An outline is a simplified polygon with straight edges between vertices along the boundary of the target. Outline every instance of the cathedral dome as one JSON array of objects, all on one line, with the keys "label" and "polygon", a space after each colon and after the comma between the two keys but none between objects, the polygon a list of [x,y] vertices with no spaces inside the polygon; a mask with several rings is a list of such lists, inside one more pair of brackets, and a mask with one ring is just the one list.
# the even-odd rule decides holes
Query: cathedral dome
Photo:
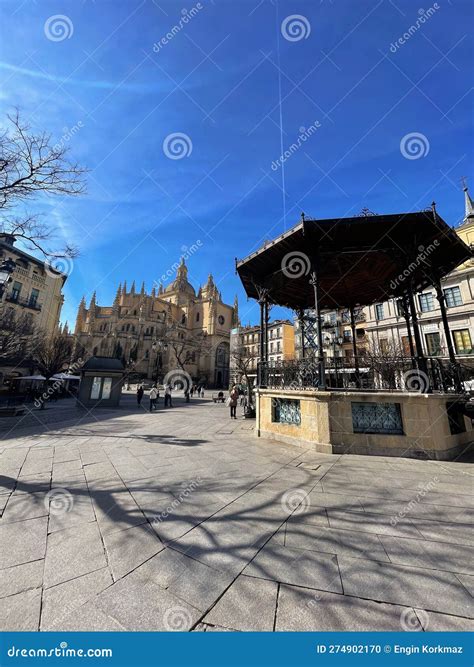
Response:
[{"label": "cathedral dome", "polygon": [[169,285],[165,288],[165,293],[170,293],[179,292],[188,294],[193,297],[195,297],[195,291],[193,287],[188,280],[188,271],[183,258],[177,270],[176,279]]}]

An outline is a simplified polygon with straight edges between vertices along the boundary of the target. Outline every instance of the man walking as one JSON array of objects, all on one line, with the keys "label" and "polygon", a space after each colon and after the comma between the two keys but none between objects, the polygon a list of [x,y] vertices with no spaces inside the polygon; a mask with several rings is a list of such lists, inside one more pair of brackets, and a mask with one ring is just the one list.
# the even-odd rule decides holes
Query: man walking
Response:
[{"label": "man walking", "polygon": [[144,390],[142,385],[140,384],[138,384],[137,389],[137,395],[136,393],[137,399],[137,405],[140,406],[144,394]]},{"label": "man walking", "polygon": [[236,410],[238,399],[239,394],[236,385],[233,385],[229,394],[230,417],[232,420],[232,418],[237,419],[236,414]]},{"label": "man walking", "polygon": [[168,383],[165,388],[164,405],[164,407],[172,407],[172,406],[171,385]]},{"label": "man walking", "polygon": [[149,401],[150,399],[149,411],[151,412],[157,408],[157,401],[159,393],[157,388],[154,384],[149,393]]}]

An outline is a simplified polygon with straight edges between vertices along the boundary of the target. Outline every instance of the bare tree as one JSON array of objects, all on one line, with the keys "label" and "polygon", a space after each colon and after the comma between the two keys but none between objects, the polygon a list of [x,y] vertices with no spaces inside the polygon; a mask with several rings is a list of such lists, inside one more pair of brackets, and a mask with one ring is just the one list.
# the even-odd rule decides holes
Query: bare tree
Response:
[{"label": "bare tree", "polygon": [[44,132],[35,133],[26,122],[21,120],[18,109],[15,114],[8,115],[9,126],[0,136],[0,209],[2,213],[1,231],[24,241],[29,247],[38,250],[47,258],[74,257],[77,253],[77,249],[68,243],[64,248],[54,250],[49,246],[54,237],[54,230],[47,224],[40,221],[39,216],[27,213],[23,208],[39,194],[76,196],[82,194],[85,189],[84,178],[85,170],[76,163],[69,161],[67,157],[68,149],[60,142],[53,145],[51,135]]},{"label": "bare tree", "polygon": [[257,365],[258,355],[254,350],[254,345],[245,346],[240,340],[237,344],[232,346],[231,353],[231,360],[232,365],[245,379],[247,390],[247,398],[249,406],[252,402],[252,390],[251,379],[249,375],[250,372],[256,370]]},{"label": "bare tree", "polygon": [[407,358],[402,345],[396,341],[391,339],[385,339],[380,341],[371,340],[365,350],[364,357],[364,365],[371,369],[382,388],[394,388],[400,384],[401,373],[407,369]]},{"label": "bare tree", "polygon": [[52,376],[62,371],[69,366],[72,357],[74,345],[73,338],[59,331],[51,336],[44,335],[39,337],[32,351],[32,358],[39,371],[45,376],[46,380],[50,379]]},{"label": "bare tree", "polygon": [[36,337],[36,331],[29,316],[25,313],[17,314],[12,310],[0,309],[0,360],[4,361],[11,360],[16,360],[28,358],[35,343]]},{"label": "bare tree", "polygon": [[187,330],[185,324],[180,324],[169,317],[166,321],[164,331],[164,338],[173,352],[178,366],[182,371],[186,371],[186,366],[192,363],[201,356],[210,353],[211,345],[205,332],[200,331],[196,332],[191,332]]}]

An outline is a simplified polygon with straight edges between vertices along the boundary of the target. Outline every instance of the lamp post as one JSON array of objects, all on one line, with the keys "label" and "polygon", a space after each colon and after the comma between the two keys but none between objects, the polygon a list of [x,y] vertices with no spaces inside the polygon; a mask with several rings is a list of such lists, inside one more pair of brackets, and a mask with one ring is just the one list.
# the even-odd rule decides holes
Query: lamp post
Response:
[{"label": "lamp post", "polygon": [[337,364],[336,349],[336,345],[341,346],[343,342],[343,338],[335,334],[337,333],[332,333],[331,335],[326,336],[325,341],[328,345],[332,343],[333,349],[333,355],[335,375],[336,387],[338,386],[338,371]]},{"label": "lamp post", "polygon": [[11,275],[15,269],[16,265],[15,261],[9,257],[0,264],[0,301],[2,300],[7,285],[11,279]]},{"label": "lamp post", "polygon": [[161,369],[162,365],[162,353],[168,349],[168,345],[165,341],[160,339],[161,340],[154,340],[152,343],[152,348],[153,352],[156,352],[155,369],[154,378],[155,382],[158,382],[158,365]]}]

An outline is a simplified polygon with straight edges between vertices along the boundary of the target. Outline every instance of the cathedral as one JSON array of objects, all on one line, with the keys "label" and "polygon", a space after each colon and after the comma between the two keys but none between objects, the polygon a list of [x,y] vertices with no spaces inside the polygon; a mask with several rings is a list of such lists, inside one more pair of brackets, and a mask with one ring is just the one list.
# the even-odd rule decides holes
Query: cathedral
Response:
[{"label": "cathedral", "polygon": [[158,290],[154,289],[147,295],[144,283],[138,293],[134,282],[128,291],[126,283],[119,285],[113,304],[109,306],[98,306],[94,292],[88,308],[83,297],[79,306],[75,329],[75,339],[89,354],[120,358],[126,367],[129,377],[136,379],[150,379],[161,383],[166,374],[183,368],[195,382],[210,387],[227,387],[229,380],[229,345],[231,329],[238,325],[238,305],[236,297],[233,307],[224,303],[211,274],[204,286],[200,287],[197,293],[188,280],[188,271],[183,258],[173,282],[165,288],[160,284]]}]

